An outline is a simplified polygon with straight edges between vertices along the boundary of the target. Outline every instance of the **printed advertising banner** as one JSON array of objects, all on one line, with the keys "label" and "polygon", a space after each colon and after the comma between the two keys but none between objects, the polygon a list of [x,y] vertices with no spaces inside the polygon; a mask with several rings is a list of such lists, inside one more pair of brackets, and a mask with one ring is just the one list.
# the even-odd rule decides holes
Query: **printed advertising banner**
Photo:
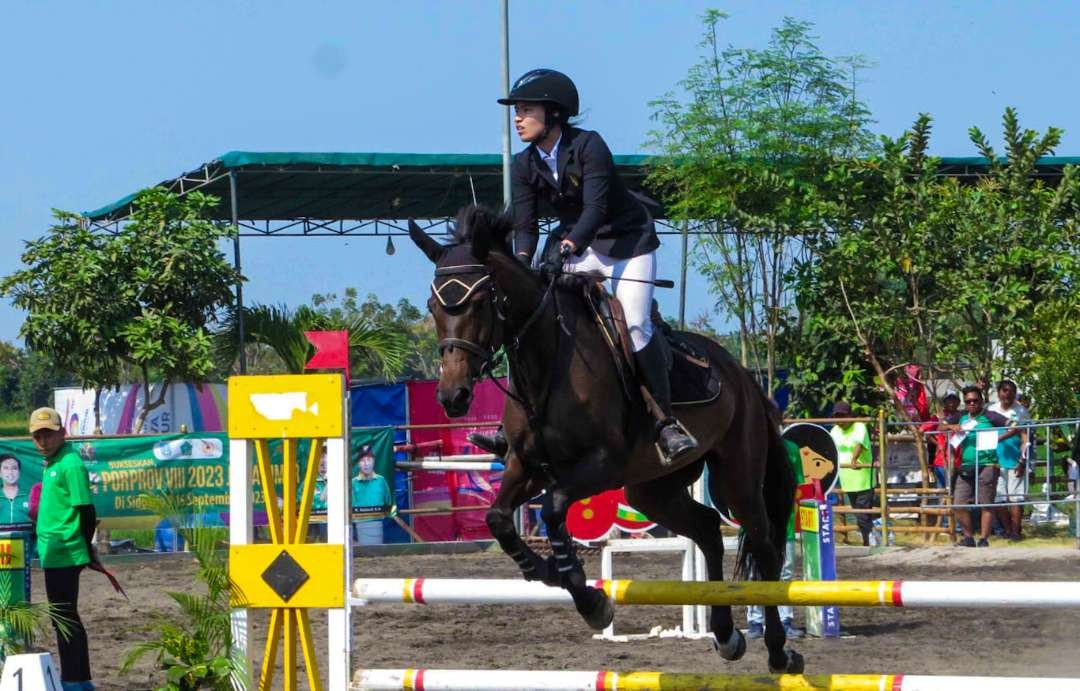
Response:
[{"label": "printed advertising banner", "polygon": [[[69,439],[70,443],[87,465],[97,516],[106,520],[106,527],[121,527],[127,519],[151,516],[140,507],[140,495],[167,490],[173,494],[185,496],[204,514],[226,516],[229,502],[228,473],[228,437],[223,433],[139,436]],[[7,515],[0,515],[0,525],[21,522],[22,511],[28,508],[28,499],[31,487],[42,480],[43,460],[29,439],[0,439],[0,478],[5,486],[15,485],[16,500],[0,502]],[[370,444],[376,459],[376,472],[385,477],[393,476],[393,432],[389,429],[355,430],[352,435],[351,476],[356,476],[360,448]],[[280,489],[281,475],[281,442],[270,442],[274,478]],[[301,469],[306,465],[307,441],[298,448]]]},{"label": "printed advertising banner", "polygon": [[[451,420],[447,418],[436,398],[436,381],[416,381],[408,383],[409,418],[411,424],[462,423],[477,423],[477,427],[425,430],[412,430],[411,438],[413,442],[440,440],[442,455],[483,453],[473,447],[465,438],[472,431],[491,433],[502,416],[505,395],[491,380],[484,380],[474,387],[474,398],[468,415]],[[417,471],[413,475],[413,490],[414,508],[487,507],[494,499],[501,480],[501,472],[480,471],[438,472]],[[415,516],[413,526],[420,536],[430,541],[490,539],[483,510],[465,510],[441,515]]]},{"label": "printed advertising banner", "polygon": [[[226,429],[226,385],[206,383],[200,387],[193,384],[173,383],[166,391],[165,403],[148,414],[142,430],[146,434],[179,433],[183,424],[188,432],[219,432]],[[144,388],[137,385],[125,385],[116,390],[109,389],[102,392],[100,404],[102,433],[106,435],[131,434],[144,399]],[[94,402],[94,389],[58,388],[54,392],[55,404],[69,436],[91,435],[95,433]],[[160,390],[160,384],[151,385],[152,400],[156,399]]]}]

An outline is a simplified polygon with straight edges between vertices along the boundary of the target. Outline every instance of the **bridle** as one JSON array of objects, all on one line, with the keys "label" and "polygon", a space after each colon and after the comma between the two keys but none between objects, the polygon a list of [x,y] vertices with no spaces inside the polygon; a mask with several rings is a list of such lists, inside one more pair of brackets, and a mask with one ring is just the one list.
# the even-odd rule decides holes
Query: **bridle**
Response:
[{"label": "bridle", "polygon": [[[497,292],[488,267],[483,264],[464,264],[436,268],[435,273],[436,278],[431,282],[431,290],[434,298],[443,309],[451,313],[463,309],[479,291],[485,291],[489,297],[486,303],[492,307],[493,320],[492,337],[487,345],[482,345],[466,339],[453,337],[443,338],[438,341],[438,349],[441,358],[447,350],[461,349],[481,359],[481,366],[478,374],[474,380],[490,374],[494,368],[497,353],[502,344],[500,336],[505,322],[505,310],[506,298]],[[458,276],[474,276],[482,274],[471,282],[464,281]],[[439,277],[452,277],[440,282]]]},{"label": "bridle", "polygon": [[[466,339],[454,337],[443,338],[437,341],[440,357],[448,350],[459,348],[481,359],[481,366],[473,381],[487,376],[508,396],[522,405],[531,423],[540,421],[537,408],[529,399],[527,386],[514,386],[520,395],[507,389],[492,372],[498,364],[497,353],[504,346],[510,365],[510,375],[513,380],[516,370],[519,376],[525,373],[514,363],[520,361],[518,355],[523,337],[543,313],[552,297],[555,281],[549,281],[545,292],[525,322],[507,339],[505,333],[508,297],[497,290],[490,268],[485,264],[463,264],[436,268],[431,290],[434,298],[443,309],[451,313],[464,308],[473,296],[484,290],[488,296],[486,303],[490,305],[493,325],[490,342],[482,345]],[[481,275],[470,282],[463,280],[458,276],[475,276]],[[440,282],[439,277],[452,277]]]}]

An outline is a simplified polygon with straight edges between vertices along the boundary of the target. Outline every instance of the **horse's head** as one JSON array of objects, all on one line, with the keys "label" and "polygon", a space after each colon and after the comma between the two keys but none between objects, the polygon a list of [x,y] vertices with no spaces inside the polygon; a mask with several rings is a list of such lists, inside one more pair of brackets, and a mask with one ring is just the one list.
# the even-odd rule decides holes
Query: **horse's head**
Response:
[{"label": "horse's head", "polygon": [[[427,306],[434,318],[441,360],[437,397],[448,417],[460,417],[468,412],[473,396],[473,386],[493,364],[492,359],[503,343],[506,299],[496,285],[496,264],[511,262],[506,244],[511,222],[507,216],[499,216],[486,207],[471,205],[460,210],[453,228],[454,243],[442,246],[410,220],[410,237],[435,265],[435,274]],[[501,255],[501,262],[493,254]]]}]

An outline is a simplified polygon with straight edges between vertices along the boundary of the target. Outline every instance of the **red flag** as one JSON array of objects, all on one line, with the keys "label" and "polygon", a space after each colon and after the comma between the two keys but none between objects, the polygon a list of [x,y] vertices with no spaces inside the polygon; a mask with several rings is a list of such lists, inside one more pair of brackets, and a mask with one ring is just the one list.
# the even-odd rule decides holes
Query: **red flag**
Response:
[{"label": "red flag", "polygon": [[344,370],[347,381],[349,376],[349,339],[347,330],[339,331],[305,331],[305,336],[316,349],[315,353],[305,366],[305,369],[329,369]]}]

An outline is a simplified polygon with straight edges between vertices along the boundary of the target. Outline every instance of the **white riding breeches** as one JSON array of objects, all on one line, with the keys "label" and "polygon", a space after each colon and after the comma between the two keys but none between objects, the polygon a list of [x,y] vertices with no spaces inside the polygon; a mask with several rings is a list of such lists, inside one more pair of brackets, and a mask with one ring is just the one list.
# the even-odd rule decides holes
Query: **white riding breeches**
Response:
[{"label": "white riding breeches", "polygon": [[635,279],[639,281],[654,281],[656,272],[656,261],[655,252],[626,259],[615,258],[596,252],[589,246],[580,256],[571,255],[564,265],[564,270],[582,273],[593,272],[610,278],[610,289],[618,299],[624,310],[633,351],[637,352],[645,348],[652,336],[651,306],[654,287],[652,283],[619,280],[620,278]]}]

